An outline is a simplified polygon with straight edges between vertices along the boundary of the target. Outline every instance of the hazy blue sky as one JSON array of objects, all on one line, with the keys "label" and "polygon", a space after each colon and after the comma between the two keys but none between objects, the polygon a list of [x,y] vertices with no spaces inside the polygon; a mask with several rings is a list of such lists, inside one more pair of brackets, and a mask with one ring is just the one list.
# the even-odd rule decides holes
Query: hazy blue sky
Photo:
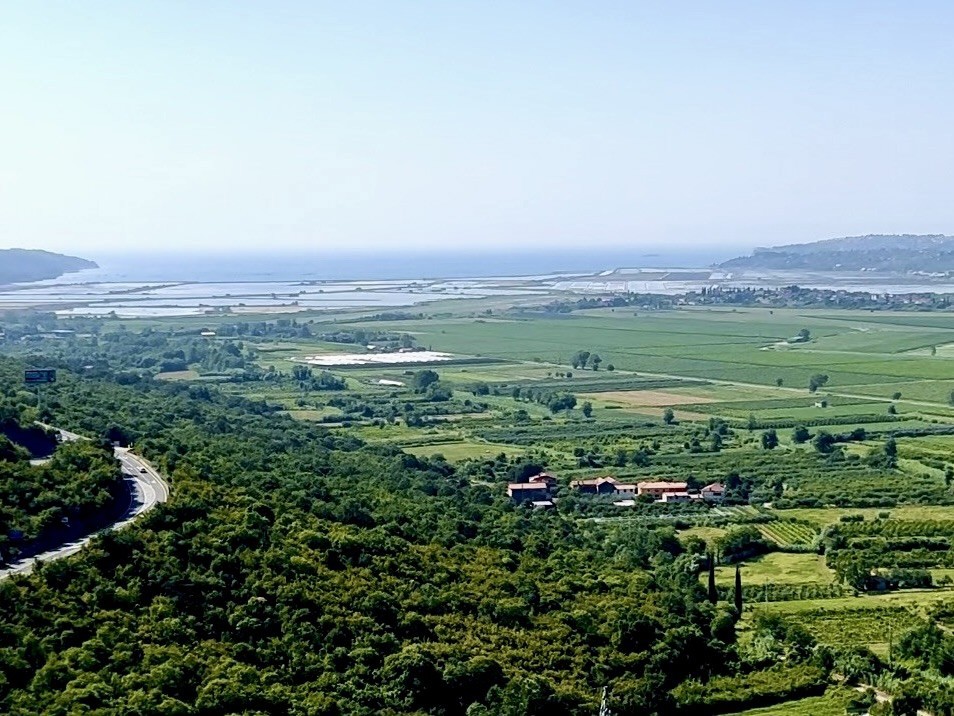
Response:
[{"label": "hazy blue sky", "polygon": [[266,248],[374,249],[410,246],[453,248],[766,244],[872,232],[954,232],[954,4],[943,2],[646,2],[424,1],[252,2],[224,1],[101,2],[4,3],[0,18],[0,245],[60,250]]}]

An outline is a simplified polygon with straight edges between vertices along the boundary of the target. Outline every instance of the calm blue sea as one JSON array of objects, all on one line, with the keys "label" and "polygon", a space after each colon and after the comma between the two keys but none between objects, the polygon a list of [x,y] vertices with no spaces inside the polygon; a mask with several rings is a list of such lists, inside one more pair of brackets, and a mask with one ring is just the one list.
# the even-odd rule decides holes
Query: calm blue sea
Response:
[{"label": "calm blue sea", "polygon": [[210,282],[306,280],[473,278],[505,276],[530,276],[566,272],[574,273],[595,272],[623,267],[666,268],[702,268],[748,252],[745,248],[718,251],[708,248],[703,250],[666,251],[645,249],[633,250],[617,249],[611,250],[549,251],[545,249],[511,253],[442,253],[438,252],[299,254],[92,254],[85,257],[96,261],[101,268],[66,275],[56,282],[97,281],[122,282],[183,281]]}]

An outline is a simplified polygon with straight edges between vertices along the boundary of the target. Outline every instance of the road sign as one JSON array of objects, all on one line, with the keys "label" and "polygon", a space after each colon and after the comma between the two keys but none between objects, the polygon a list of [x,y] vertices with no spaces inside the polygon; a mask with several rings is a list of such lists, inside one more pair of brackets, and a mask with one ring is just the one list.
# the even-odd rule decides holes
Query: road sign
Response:
[{"label": "road sign", "polygon": [[56,380],[56,369],[29,369],[24,371],[24,380],[26,384],[39,384],[54,383]]}]

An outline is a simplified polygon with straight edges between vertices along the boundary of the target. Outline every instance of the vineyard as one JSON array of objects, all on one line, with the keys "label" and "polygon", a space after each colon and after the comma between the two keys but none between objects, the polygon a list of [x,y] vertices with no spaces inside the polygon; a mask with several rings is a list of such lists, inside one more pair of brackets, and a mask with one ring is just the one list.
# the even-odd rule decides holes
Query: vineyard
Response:
[{"label": "vineyard", "polygon": [[[749,585],[743,586],[743,601],[749,604],[758,603],[812,600],[837,599],[847,597],[852,594],[852,589],[838,583],[822,584],[775,584],[768,583],[760,585]],[[730,601],[734,595],[734,589],[729,587],[718,587],[719,599]]]},{"label": "vineyard", "polygon": [[841,523],[830,528],[828,532],[833,537],[839,538],[864,537],[873,537],[877,536],[886,538],[907,537],[954,537],[954,520],[934,520],[928,519],[912,520],[886,519],[871,521],[861,521]]},{"label": "vineyard", "polygon": [[798,623],[820,642],[834,646],[856,646],[883,647],[878,651],[885,651],[892,635],[896,638],[908,630],[924,623],[911,609],[899,606],[875,606],[850,609],[835,609],[823,607],[798,612],[795,616]]},{"label": "vineyard", "polygon": [[812,527],[804,523],[785,520],[779,520],[768,523],[760,524],[756,527],[763,536],[783,549],[794,546],[801,547],[810,546],[816,541],[818,534]]}]

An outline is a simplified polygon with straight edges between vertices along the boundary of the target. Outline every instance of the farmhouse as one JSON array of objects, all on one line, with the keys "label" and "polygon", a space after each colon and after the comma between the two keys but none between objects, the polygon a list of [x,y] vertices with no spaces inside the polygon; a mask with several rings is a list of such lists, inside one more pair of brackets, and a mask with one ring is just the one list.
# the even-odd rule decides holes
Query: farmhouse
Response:
[{"label": "farmhouse", "polygon": [[684,503],[700,499],[700,496],[696,494],[692,495],[686,491],[682,491],[680,492],[669,492],[663,493],[659,499],[660,502],[667,504],[680,503]]},{"label": "farmhouse", "polygon": [[551,489],[556,486],[557,481],[555,477],[545,472],[542,472],[529,478],[527,482],[531,483],[544,484],[551,488]]},{"label": "farmhouse", "polygon": [[637,493],[639,496],[648,495],[658,499],[662,498],[666,493],[685,493],[689,490],[686,482],[675,482],[655,481],[653,482],[642,482],[637,484]]},{"label": "farmhouse", "polygon": [[637,485],[620,483],[616,478],[609,476],[585,480],[576,480],[571,482],[570,488],[582,494],[635,494]]},{"label": "farmhouse", "polygon": [[507,489],[508,495],[513,501],[518,503],[529,502],[540,502],[549,501],[551,496],[551,487],[545,483],[537,482],[526,482],[524,483],[509,483]]},{"label": "farmhouse", "polygon": [[712,483],[702,488],[700,494],[702,499],[708,502],[723,502],[725,489],[721,483]]}]

